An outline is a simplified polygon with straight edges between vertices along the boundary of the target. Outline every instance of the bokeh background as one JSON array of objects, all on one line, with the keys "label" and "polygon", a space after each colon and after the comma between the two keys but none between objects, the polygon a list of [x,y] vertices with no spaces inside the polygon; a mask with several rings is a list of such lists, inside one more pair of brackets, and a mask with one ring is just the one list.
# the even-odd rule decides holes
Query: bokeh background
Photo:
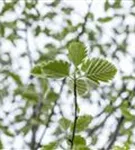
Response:
[{"label": "bokeh background", "polygon": [[80,115],[86,114],[93,117],[86,130],[80,133],[86,140],[88,147],[94,150],[100,149],[105,150],[115,149],[118,150],[134,150],[135,148],[135,90],[135,0],[0,0],[0,149],[29,149],[33,150],[43,145],[53,141],[58,143],[58,150],[67,149],[68,132],[62,129],[60,119],[64,118],[67,122],[73,119],[73,100],[72,91],[69,90],[67,82],[44,79],[39,79],[32,76],[30,72],[34,65],[40,62],[56,59],[67,59],[67,45],[73,40],[78,40],[84,42],[88,51],[89,57],[98,57],[105,58],[115,64],[118,70],[114,80],[106,84],[102,84],[98,87],[94,88],[92,87],[88,94],[83,97],[79,97],[79,101]]}]

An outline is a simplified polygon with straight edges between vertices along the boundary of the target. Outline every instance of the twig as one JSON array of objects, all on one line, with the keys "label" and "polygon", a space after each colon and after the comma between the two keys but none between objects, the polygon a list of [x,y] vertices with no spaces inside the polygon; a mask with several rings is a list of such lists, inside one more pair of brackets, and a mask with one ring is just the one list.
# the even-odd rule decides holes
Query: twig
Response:
[{"label": "twig", "polygon": [[26,36],[25,40],[26,44],[27,55],[29,59],[30,68],[32,68],[33,63],[33,59],[32,58],[30,49],[29,45],[28,36],[28,24],[26,22],[26,28],[25,33],[26,31]]},{"label": "twig", "polygon": [[[28,26],[29,28],[28,23],[26,23],[26,27],[25,32],[26,32],[26,36],[25,40],[26,44],[27,55],[29,60],[30,69],[32,69],[33,65],[33,60],[30,49],[28,37]],[[36,150],[35,148],[36,146],[36,135],[38,127],[38,125],[33,124],[31,129],[32,131],[31,141],[30,146],[31,149]],[[39,102],[33,106],[33,110],[32,117],[30,118],[34,118],[34,119],[38,117],[39,111],[40,110],[42,110],[37,108],[42,106],[41,105],[40,106],[41,102],[39,97]],[[30,77],[29,79],[31,79]]]},{"label": "twig", "polygon": [[71,141],[71,150],[72,150],[74,144],[74,140],[76,131],[77,119],[78,119],[77,112],[78,107],[77,100],[77,88],[76,81],[76,77],[74,74],[74,102],[75,108],[74,112],[75,110],[74,119],[73,131]]},{"label": "twig", "polygon": [[110,116],[112,114],[108,114],[102,122],[98,125],[93,128],[94,129],[88,130],[88,136],[90,136],[96,131],[100,128],[104,126],[105,123]]},{"label": "twig", "polygon": [[[58,99],[57,99],[54,104],[51,111],[50,115],[48,116],[48,120],[42,134],[41,133],[41,138],[40,136],[39,141],[36,147],[37,150],[39,147],[41,147],[41,144],[44,137],[46,133],[47,129],[48,128],[51,121],[52,116],[54,115],[54,111],[56,106],[58,103]],[[63,79],[62,83],[59,94],[60,96],[63,90],[64,84],[65,86],[66,79]]]},{"label": "twig", "polygon": [[120,128],[124,120],[124,116],[121,116],[121,117],[118,122],[116,129],[112,137],[111,141],[105,150],[110,150],[115,142],[119,133]]},{"label": "twig", "polygon": [[82,34],[83,36],[84,31],[85,33],[86,25],[88,20],[89,14],[89,10],[91,7],[93,0],[88,6],[88,11],[85,16],[84,18],[84,22],[82,24],[82,28],[81,32],[77,35],[77,39],[78,41],[81,36]]}]

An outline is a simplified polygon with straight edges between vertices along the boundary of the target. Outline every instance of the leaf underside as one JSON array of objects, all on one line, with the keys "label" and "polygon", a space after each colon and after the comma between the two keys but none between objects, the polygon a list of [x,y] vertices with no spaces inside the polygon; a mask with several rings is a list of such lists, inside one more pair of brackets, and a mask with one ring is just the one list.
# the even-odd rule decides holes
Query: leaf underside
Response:
[{"label": "leaf underside", "polygon": [[107,82],[113,78],[117,71],[116,67],[111,63],[106,60],[99,58],[91,58],[93,59],[88,59],[83,62],[81,70],[82,69],[84,71],[87,77],[88,78],[93,81],[99,84],[100,81]]}]

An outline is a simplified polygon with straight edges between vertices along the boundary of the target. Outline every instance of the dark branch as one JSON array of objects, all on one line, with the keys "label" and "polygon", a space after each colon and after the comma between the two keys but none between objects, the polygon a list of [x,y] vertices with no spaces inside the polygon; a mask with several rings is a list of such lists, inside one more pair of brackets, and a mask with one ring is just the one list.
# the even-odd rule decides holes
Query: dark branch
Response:
[{"label": "dark branch", "polygon": [[124,120],[124,116],[122,116],[119,120],[115,131],[109,144],[105,150],[110,150],[115,142],[119,133],[119,131]]},{"label": "dark branch", "polygon": [[98,125],[93,128],[94,129],[88,130],[88,136],[91,136],[94,132],[103,127],[105,123],[110,116],[112,114],[108,114],[102,122]]},{"label": "dark branch", "polygon": [[76,80],[76,76],[74,76],[74,102],[75,108],[74,112],[75,110],[74,119],[73,131],[71,141],[71,150],[72,150],[74,144],[74,140],[76,131],[77,119],[78,119],[77,112],[78,107],[77,100],[77,89]]},{"label": "dark branch", "polygon": [[89,9],[91,8],[92,2],[88,5],[88,11],[85,16],[84,18],[84,22],[82,24],[82,28],[81,32],[77,35],[77,39],[78,41],[80,37],[85,33],[87,21],[88,21],[89,13]]},{"label": "dark branch", "polygon": [[[58,106],[58,98],[54,103],[53,107],[52,107],[50,115],[48,116],[48,120],[42,134],[41,133],[41,138],[40,136],[39,141],[36,148],[37,150],[40,146],[41,148],[41,144],[44,137],[46,133],[47,129],[48,128],[52,118],[53,114],[54,116],[54,111],[57,104]],[[62,83],[59,94],[60,96],[63,90],[64,84],[65,86],[66,79],[63,79]]]}]

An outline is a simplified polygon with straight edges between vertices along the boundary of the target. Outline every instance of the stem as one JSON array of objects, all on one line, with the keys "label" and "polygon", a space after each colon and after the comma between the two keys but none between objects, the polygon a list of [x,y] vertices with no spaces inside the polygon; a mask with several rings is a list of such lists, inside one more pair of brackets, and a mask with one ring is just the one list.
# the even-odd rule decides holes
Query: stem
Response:
[{"label": "stem", "polygon": [[75,110],[74,116],[74,120],[73,131],[71,141],[71,150],[72,150],[74,144],[74,140],[76,131],[77,119],[78,119],[77,112],[78,107],[77,100],[77,90],[76,79],[76,75],[74,75],[74,102],[75,108],[74,112]]}]

